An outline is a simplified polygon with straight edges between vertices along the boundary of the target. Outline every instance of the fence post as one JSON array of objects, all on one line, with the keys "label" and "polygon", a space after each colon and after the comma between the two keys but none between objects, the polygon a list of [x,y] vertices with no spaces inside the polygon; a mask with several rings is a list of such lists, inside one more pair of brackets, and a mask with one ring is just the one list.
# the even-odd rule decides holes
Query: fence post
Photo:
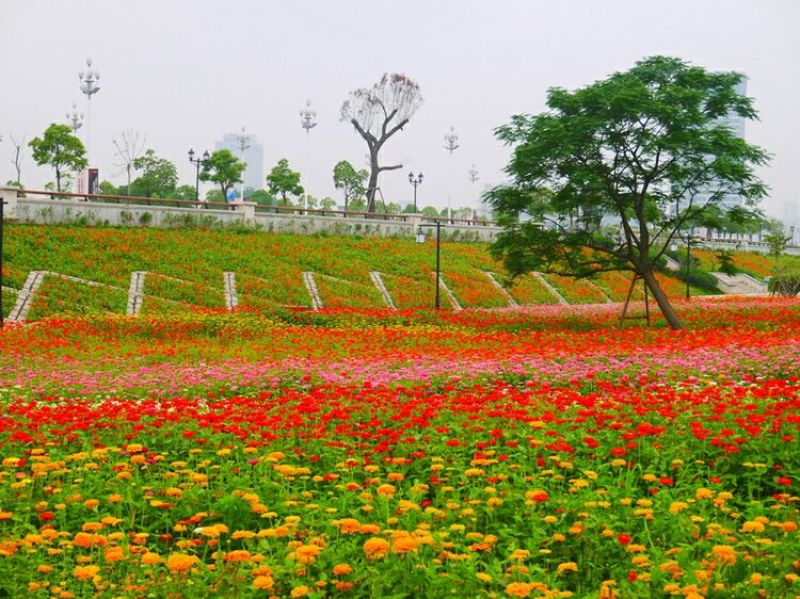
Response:
[{"label": "fence post", "polygon": [[18,188],[4,187],[0,187],[0,197],[4,203],[4,216],[6,220],[13,220],[17,218],[18,192]]},{"label": "fence post", "polygon": [[240,213],[243,224],[250,225],[255,225],[255,209],[258,203],[254,202],[234,202],[233,204],[235,212]]}]

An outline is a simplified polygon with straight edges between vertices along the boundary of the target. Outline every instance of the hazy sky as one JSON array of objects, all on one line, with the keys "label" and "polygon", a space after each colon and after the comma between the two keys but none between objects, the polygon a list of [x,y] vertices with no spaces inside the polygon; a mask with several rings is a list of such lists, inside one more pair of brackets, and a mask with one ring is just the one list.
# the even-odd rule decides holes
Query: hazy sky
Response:
[{"label": "hazy sky", "polygon": [[[147,135],[147,146],[178,164],[182,183],[194,183],[194,170],[187,157],[188,148],[211,150],[222,134],[245,127],[265,146],[265,172],[284,156],[303,174],[303,183],[312,195],[340,199],[331,181],[332,166],[343,158],[365,168],[366,146],[348,123],[339,122],[340,107],[350,90],[371,85],[385,72],[402,72],[419,83],[426,101],[407,127],[384,147],[383,162],[403,162],[403,170],[383,173],[380,183],[387,201],[410,202],[413,191],[406,178],[409,170],[426,174],[418,193],[418,204],[445,207],[449,193],[454,207],[474,202],[482,188],[501,182],[509,151],[496,141],[492,131],[516,113],[542,112],[547,88],[555,85],[572,89],[632,66],[637,59],[656,54],[674,55],[713,70],[737,70],[749,76],[748,94],[755,98],[761,121],[747,124],[746,138],[770,151],[775,159],[760,173],[773,190],[765,207],[776,216],[785,217],[787,203],[798,204],[795,179],[800,161],[800,109],[797,104],[800,55],[800,0],[451,0],[387,2],[376,0],[303,1],[299,0],[124,0],[0,0],[2,92],[0,96],[0,180],[12,178],[10,131],[29,140],[55,121],[62,122],[73,101],[86,113],[86,98],[78,91],[78,72],[90,55],[101,74],[101,91],[92,98],[91,160],[104,178],[121,184],[111,139],[125,129],[136,129]],[[39,187],[55,177],[49,168],[35,166],[27,151],[21,176],[27,187]],[[306,138],[297,114],[309,98],[319,114],[319,125]],[[462,144],[451,157],[443,147],[443,136],[453,124]],[[466,178],[471,164],[475,164],[481,179],[473,186]]]}]

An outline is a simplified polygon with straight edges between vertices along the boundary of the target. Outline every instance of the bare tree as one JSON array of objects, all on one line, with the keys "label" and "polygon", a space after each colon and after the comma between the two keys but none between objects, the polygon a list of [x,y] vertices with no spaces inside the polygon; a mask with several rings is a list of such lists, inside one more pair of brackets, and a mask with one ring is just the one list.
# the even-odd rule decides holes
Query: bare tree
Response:
[{"label": "bare tree", "polygon": [[341,110],[341,120],[350,122],[368,145],[369,153],[370,173],[367,189],[367,212],[375,212],[375,198],[379,173],[386,170],[394,170],[402,168],[403,164],[381,166],[378,159],[379,151],[388,139],[404,127],[420,106],[423,100],[418,84],[402,74],[384,74],[380,81],[369,88],[361,88],[350,92],[349,97],[343,104]]},{"label": "bare tree", "polygon": [[125,172],[127,176],[127,195],[131,195],[131,173],[134,161],[142,154],[146,141],[146,136],[140,137],[140,133],[134,130],[122,131],[120,140],[114,139],[112,140],[116,150],[116,154],[122,162],[114,165],[122,169],[118,172]]},{"label": "bare tree", "polygon": [[22,158],[21,153],[21,149],[25,144],[25,137],[23,136],[19,142],[12,132],[10,136],[14,150],[14,159],[11,161],[15,168],[17,174],[16,181],[17,186],[21,186],[21,162]]}]

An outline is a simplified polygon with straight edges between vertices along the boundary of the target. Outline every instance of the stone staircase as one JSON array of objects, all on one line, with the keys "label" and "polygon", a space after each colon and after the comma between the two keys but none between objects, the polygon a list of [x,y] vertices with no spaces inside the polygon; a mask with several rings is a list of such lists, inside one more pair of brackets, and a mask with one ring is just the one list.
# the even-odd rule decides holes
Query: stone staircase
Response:
[{"label": "stone staircase", "polygon": [[718,287],[723,293],[728,294],[746,295],[763,294],[767,292],[766,285],[758,281],[749,275],[743,274],[728,275],[720,272],[711,272],[710,274],[716,278]]}]

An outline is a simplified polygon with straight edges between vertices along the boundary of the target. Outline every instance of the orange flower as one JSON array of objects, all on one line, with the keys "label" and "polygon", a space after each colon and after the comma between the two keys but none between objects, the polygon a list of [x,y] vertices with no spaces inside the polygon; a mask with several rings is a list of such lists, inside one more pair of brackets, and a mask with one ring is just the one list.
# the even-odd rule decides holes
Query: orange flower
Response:
[{"label": "orange flower", "polygon": [[106,549],[104,553],[104,557],[105,561],[109,562],[113,562],[120,561],[125,559],[125,554],[122,548],[118,546],[114,546]]},{"label": "orange flower", "polygon": [[99,566],[95,565],[91,565],[87,566],[79,566],[75,567],[73,571],[73,575],[80,580],[84,580],[91,579],[98,575],[100,570]]},{"label": "orange flower", "polygon": [[267,590],[272,588],[274,585],[274,580],[271,576],[267,575],[259,575],[254,579],[253,584],[254,589],[263,589]]},{"label": "orange flower", "polygon": [[306,565],[315,563],[321,551],[321,547],[311,544],[309,545],[299,545],[293,552],[289,554],[290,559],[293,559],[301,564]]},{"label": "orange flower", "polygon": [[392,539],[391,548],[392,552],[400,554],[412,552],[416,552],[418,548],[419,544],[416,538],[407,533],[400,533]]},{"label": "orange flower", "polygon": [[148,552],[141,556],[141,563],[144,565],[155,565],[161,562],[162,560],[161,556],[156,553],[152,552]]},{"label": "orange flower", "polygon": [[361,528],[359,521],[353,518],[346,518],[333,522],[338,527],[340,532],[344,534],[353,534],[359,532]]},{"label": "orange flower", "polygon": [[167,559],[167,568],[174,573],[184,573],[191,569],[195,564],[199,562],[199,558],[196,556],[183,553],[176,553],[170,555]]},{"label": "orange flower", "polygon": [[378,537],[372,537],[366,541],[363,546],[364,551],[368,559],[375,560],[384,558],[388,554],[389,544],[386,540]]},{"label": "orange flower", "polygon": [[249,561],[251,557],[251,553],[246,550],[234,550],[227,553],[224,558],[225,561],[234,562]]},{"label": "orange flower", "polygon": [[343,563],[342,564],[338,564],[334,566],[333,571],[334,576],[340,576],[347,575],[353,572],[353,568],[349,564]]}]

